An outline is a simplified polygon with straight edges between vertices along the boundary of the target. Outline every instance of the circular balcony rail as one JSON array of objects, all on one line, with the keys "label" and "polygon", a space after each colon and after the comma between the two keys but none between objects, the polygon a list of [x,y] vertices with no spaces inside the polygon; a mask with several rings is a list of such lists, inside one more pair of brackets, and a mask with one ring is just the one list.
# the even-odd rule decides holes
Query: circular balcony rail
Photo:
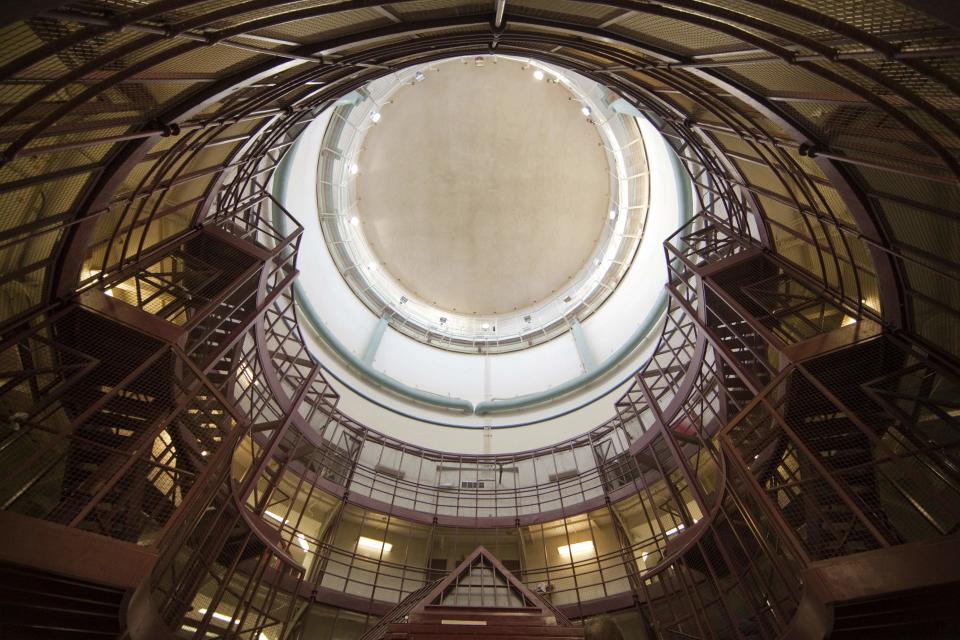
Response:
[{"label": "circular balcony rail", "polygon": [[[62,352],[73,365],[82,359],[55,335],[36,330],[80,282],[88,288],[109,284],[191,231],[192,225],[259,209],[273,162],[320,105],[377,77],[386,67],[428,62],[447,55],[485,55],[491,47],[572,68],[612,86],[663,129],[695,182],[696,207],[735,236],[755,239],[769,252],[806,275],[858,317],[877,317],[948,359],[957,357],[956,265],[944,243],[955,231],[956,188],[958,127],[950,109],[956,92],[956,34],[943,22],[901,3],[833,2],[814,8],[788,1],[769,6],[749,2],[723,6],[678,1],[644,6],[642,12],[593,14],[596,3],[576,2],[545,9],[530,2],[507,3],[503,30],[489,28],[491,11],[453,5],[421,14],[404,12],[414,3],[390,3],[386,24],[358,16],[350,29],[297,40],[297,34],[271,31],[329,15],[350,22],[341,5],[216,5],[184,1],[172,24],[157,21],[168,2],[128,10],[95,2],[75,4],[11,27],[3,49],[8,108],[4,109],[3,189],[9,206],[3,246],[16,248],[17,264],[4,275],[4,352],[13,363],[25,353]],[[777,484],[763,442],[745,437],[778,398],[764,394],[724,438],[729,488],[708,531],[659,577],[672,586],[654,596],[643,580],[630,583],[650,628],[679,637],[738,629],[730,594],[739,594],[757,635],[776,637],[798,573],[789,568],[848,550],[795,537],[786,504],[770,497],[804,485]],[[4,421],[4,446],[37,438],[32,452],[53,457],[24,482],[13,485],[9,505],[40,492],[39,480],[81,435],[63,433],[57,397],[25,398],[27,419]],[[723,408],[710,400],[712,388],[663,364],[661,381],[650,385],[652,415],[676,430],[702,406]],[[882,522],[883,502],[861,503],[842,469],[819,465],[814,485],[843,499],[826,504],[874,527],[859,539],[877,546],[900,544],[895,522]],[[96,512],[123,474],[117,473],[103,492],[71,496],[64,512],[37,512],[39,517],[95,526],[121,540],[138,539],[142,525]],[[674,301],[695,318],[711,317],[761,370],[772,364],[759,338],[736,336],[737,309],[714,308],[680,276]],[[217,555],[198,538],[185,543],[206,507],[190,507],[184,520],[151,513],[150,529],[171,532],[165,567],[174,567],[181,546],[191,568]],[[141,473],[142,463],[177,480],[165,489],[177,505],[181,489],[199,496],[193,470],[171,468],[166,457],[140,448],[116,467]],[[265,432],[286,413],[277,402],[250,383],[217,410],[229,411],[233,402]],[[926,466],[955,465],[955,443],[904,440],[907,452]],[[205,427],[185,413],[165,418],[194,421],[201,451],[214,452],[232,427],[212,412]],[[288,410],[303,377],[294,351],[276,365]],[[955,368],[940,374],[916,356],[895,380],[955,380]],[[295,409],[335,415],[335,398],[319,383]],[[789,433],[794,425],[774,412],[767,416],[796,451],[808,450],[815,433]],[[850,420],[869,442],[883,438],[884,468],[904,464],[888,430],[879,435]],[[188,580],[169,593],[171,625],[195,595]],[[102,398],[77,405],[91,413],[122,401],[118,384]],[[730,554],[747,535],[742,520],[768,553]],[[667,251],[672,273],[682,276],[697,256]],[[242,363],[255,381],[261,374],[259,354],[244,343]],[[58,394],[78,378],[60,373],[37,387]],[[896,424],[917,426],[888,397],[883,405]],[[348,486],[350,468],[326,467],[340,487]],[[916,397],[924,412],[944,409],[940,398]],[[192,75],[168,90],[152,90],[186,70]],[[93,119],[98,103],[128,110]],[[215,65],[210,51],[230,51],[237,57]],[[857,413],[835,399],[825,403],[844,415]],[[16,374],[18,386],[40,378],[25,370]],[[725,250],[719,241],[702,246],[704,256]],[[744,379],[745,388],[757,395],[764,381]],[[934,503],[923,499],[903,502],[910,509]],[[786,575],[794,581],[770,582],[769,575]],[[201,62],[214,70],[197,79]],[[891,390],[876,382],[876,397]],[[711,365],[705,348],[700,371]],[[256,624],[242,634],[257,639]]]}]

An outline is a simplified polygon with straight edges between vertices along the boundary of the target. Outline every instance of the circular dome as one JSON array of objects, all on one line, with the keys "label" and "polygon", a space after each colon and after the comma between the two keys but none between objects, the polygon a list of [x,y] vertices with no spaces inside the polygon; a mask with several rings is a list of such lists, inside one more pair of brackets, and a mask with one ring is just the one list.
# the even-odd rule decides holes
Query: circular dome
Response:
[{"label": "circular dome", "polygon": [[443,311],[489,316],[530,307],[555,294],[592,260],[606,222],[610,192],[609,169],[598,130],[565,88],[538,81],[523,64],[505,58],[479,66],[469,61],[444,65],[442,71],[398,89],[379,121],[367,133],[358,157],[357,196],[359,221],[380,267],[414,295]]},{"label": "circular dome", "polygon": [[313,120],[282,167],[276,183],[280,202],[303,215],[297,303],[306,341],[335,380],[344,412],[359,419],[428,435],[423,427],[530,427],[531,443],[572,435],[612,417],[600,398],[618,394],[653,348],[665,305],[662,240],[680,223],[682,190],[665,141],[643,116],[610,89],[586,77],[553,65],[497,55],[451,59],[389,73],[338,99]]},{"label": "circular dome", "polygon": [[323,239],[344,281],[369,310],[396,330],[422,343],[460,353],[501,353],[528,349],[564,334],[598,310],[626,274],[642,238],[648,207],[647,159],[636,119],[615,109],[617,94],[586,78],[542,63],[496,55],[454,59],[390,74],[339,100],[325,125],[318,165],[318,206]]}]

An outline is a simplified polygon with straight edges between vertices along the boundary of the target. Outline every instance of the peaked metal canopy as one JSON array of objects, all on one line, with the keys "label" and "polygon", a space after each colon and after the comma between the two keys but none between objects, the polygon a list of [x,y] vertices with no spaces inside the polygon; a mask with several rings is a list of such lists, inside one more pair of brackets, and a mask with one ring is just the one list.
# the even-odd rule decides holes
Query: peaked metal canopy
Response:
[{"label": "peaked metal canopy", "polygon": [[555,615],[554,611],[546,601],[528,588],[518,579],[495,557],[484,546],[479,546],[443,579],[411,610],[415,612],[423,612],[429,607],[437,606],[450,607],[481,607],[487,609],[527,609],[545,616]]}]

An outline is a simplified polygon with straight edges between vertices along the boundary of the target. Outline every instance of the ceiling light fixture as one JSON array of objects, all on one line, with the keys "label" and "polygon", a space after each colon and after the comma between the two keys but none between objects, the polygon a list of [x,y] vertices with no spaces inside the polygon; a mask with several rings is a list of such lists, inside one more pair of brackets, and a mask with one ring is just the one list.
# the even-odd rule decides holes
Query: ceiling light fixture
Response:
[{"label": "ceiling light fixture", "polygon": [[379,122],[381,119],[381,114],[379,111],[375,111],[370,115],[370,119],[375,123]]},{"label": "ceiling light fixture", "polygon": [[387,554],[391,551],[393,545],[390,543],[362,536],[360,536],[357,543],[358,550],[380,554],[380,553]]},{"label": "ceiling light fixture", "polygon": [[351,175],[355,175],[358,173],[359,169],[358,165],[354,163],[349,165],[348,170]]},{"label": "ceiling light fixture", "polygon": [[[236,619],[220,613],[218,612],[211,612],[211,617],[224,622],[231,626],[237,624]],[[201,608],[196,611],[202,616],[206,616],[208,610],[206,608]],[[258,640],[267,640],[267,636],[261,631],[258,636]],[[196,631],[196,628],[192,627],[190,628]],[[212,635],[208,631],[206,635]],[[187,628],[185,625],[183,628]]]},{"label": "ceiling light fixture", "polygon": [[588,106],[584,105],[581,109],[581,113],[586,117],[590,116],[592,112],[591,108]]},{"label": "ceiling light fixture", "polygon": [[359,225],[359,218],[356,216],[352,216],[349,221],[351,225],[355,227]]},{"label": "ceiling light fixture", "polygon": [[417,71],[415,74],[414,78],[416,82],[421,82],[426,79],[425,78],[425,74],[421,71]]},{"label": "ceiling light fixture", "polygon": [[558,553],[565,558],[574,559],[591,555],[594,553],[594,545],[592,541],[589,540],[569,545],[565,545],[558,547]]},{"label": "ceiling light fixture", "polygon": [[539,69],[538,69],[533,72],[533,75],[534,79],[539,81],[544,79],[545,75],[543,71]]},{"label": "ceiling light fixture", "polygon": [[611,220],[615,220],[617,216],[617,212],[614,208],[609,211],[609,219]]},{"label": "ceiling light fixture", "polygon": [[[234,618],[218,612],[213,612],[210,614],[212,618],[231,624],[233,624],[236,622]],[[202,608],[197,610],[200,615],[205,616],[208,610],[206,608]]]}]

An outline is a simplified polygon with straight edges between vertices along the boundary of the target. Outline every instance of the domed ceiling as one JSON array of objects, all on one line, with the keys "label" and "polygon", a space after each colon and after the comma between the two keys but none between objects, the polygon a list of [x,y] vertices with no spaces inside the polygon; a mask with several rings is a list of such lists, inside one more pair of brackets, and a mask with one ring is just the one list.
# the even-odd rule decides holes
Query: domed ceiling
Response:
[{"label": "domed ceiling", "polygon": [[358,159],[357,193],[359,222],[380,266],[406,289],[441,310],[486,316],[531,307],[554,294],[592,260],[608,216],[610,193],[609,169],[598,131],[568,90],[558,83],[536,79],[526,65],[507,59],[494,59],[479,65],[470,60],[446,64],[396,92],[382,111],[382,117],[366,134]]},{"label": "domed ceiling", "polygon": [[619,387],[652,346],[664,308],[662,241],[680,222],[683,190],[663,139],[637,110],[626,108],[619,94],[590,79],[553,65],[507,55],[456,57],[388,74],[338,99],[316,117],[280,171],[278,198],[304,222],[297,301],[309,341],[339,382],[356,395],[340,398],[358,416],[371,404],[417,420],[455,426],[515,426],[570,415],[571,430],[583,428],[572,415]]}]

